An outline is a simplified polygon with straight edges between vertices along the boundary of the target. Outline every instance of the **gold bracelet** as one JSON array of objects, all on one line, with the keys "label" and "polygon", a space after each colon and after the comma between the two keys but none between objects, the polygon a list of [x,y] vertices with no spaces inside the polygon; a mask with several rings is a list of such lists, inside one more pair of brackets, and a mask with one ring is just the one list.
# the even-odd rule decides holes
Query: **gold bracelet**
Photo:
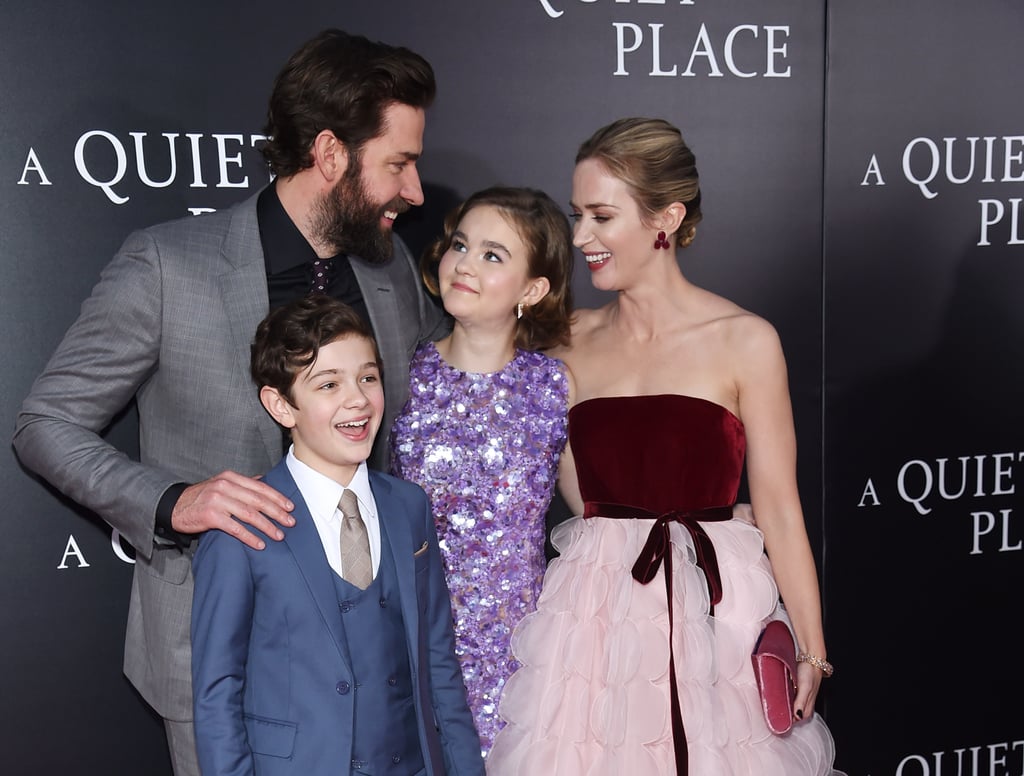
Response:
[{"label": "gold bracelet", "polygon": [[796,662],[805,662],[821,670],[825,677],[832,677],[834,670],[832,664],[825,660],[816,656],[802,652],[796,656]]}]

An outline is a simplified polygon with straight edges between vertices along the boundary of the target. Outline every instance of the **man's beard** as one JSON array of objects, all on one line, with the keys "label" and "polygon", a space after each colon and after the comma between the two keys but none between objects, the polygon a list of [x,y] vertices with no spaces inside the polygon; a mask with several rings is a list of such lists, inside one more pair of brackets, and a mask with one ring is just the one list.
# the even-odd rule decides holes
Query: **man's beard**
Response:
[{"label": "man's beard", "polygon": [[318,200],[314,214],[313,231],[318,240],[330,245],[338,252],[356,256],[370,263],[377,264],[385,263],[393,256],[392,232],[380,225],[384,210],[390,210],[400,213],[408,209],[409,205],[400,196],[382,206],[373,202],[362,184],[361,163],[356,162],[349,167],[333,189]]}]

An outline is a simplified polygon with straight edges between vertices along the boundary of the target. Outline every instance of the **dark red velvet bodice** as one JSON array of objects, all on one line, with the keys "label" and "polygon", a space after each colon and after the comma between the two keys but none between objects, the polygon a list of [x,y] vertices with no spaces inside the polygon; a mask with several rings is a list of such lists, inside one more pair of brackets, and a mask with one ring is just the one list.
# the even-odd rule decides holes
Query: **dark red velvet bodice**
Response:
[{"label": "dark red velvet bodice", "polygon": [[745,437],[742,422],[722,406],[706,400],[687,396],[667,394],[661,395],[594,398],[578,403],[569,411],[569,436],[583,501],[634,506],[659,514],[675,510],[695,510],[735,504],[745,455]]},{"label": "dark red velvet bodice", "polygon": [[[723,407],[704,399],[672,394],[666,395],[597,398],[580,402],[569,411],[569,435],[584,505],[584,517],[605,517],[614,519],[647,518],[654,520],[651,531],[630,573],[639,584],[649,584],[664,565],[665,598],[669,622],[669,676],[676,677],[673,631],[672,579],[671,525],[680,523],[691,535],[696,565],[704,572],[708,587],[709,615],[722,598],[723,588],[714,546],[702,523],[728,520],[737,495],[745,452],[745,436],[742,422]],[[686,736],[676,681],[670,683],[671,718],[676,769],[678,776],[689,776]]]}]

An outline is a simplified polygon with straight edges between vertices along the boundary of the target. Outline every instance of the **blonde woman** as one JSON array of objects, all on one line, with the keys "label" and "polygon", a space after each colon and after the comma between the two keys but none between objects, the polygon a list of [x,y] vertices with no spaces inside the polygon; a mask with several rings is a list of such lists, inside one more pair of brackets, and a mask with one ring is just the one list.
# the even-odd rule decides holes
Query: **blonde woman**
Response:
[{"label": "blonde woman", "polygon": [[[548,569],[537,612],[522,621],[513,640],[513,652],[523,667],[509,680],[499,711],[507,722],[487,762],[489,774],[587,774],[817,776],[833,773],[833,739],[813,707],[824,672],[830,672],[822,629],[818,583],[796,485],[794,432],[785,364],[777,333],[768,322],[689,282],[681,272],[675,250],[690,245],[701,217],[699,183],[693,155],[676,128],[662,120],[622,119],[598,131],[579,148],[573,179],[574,244],[583,253],[594,287],[617,293],[604,308],[581,311],[573,324],[570,346],[557,351],[575,377],[574,403],[569,412],[569,445],[561,463],[560,490],[579,516],[559,526],[553,539],[561,554]],[[801,653],[791,732],[780,736],[768,731],[749,658],[765,622],[781,618],[791,623]],[[745,463],[756,527],[748,509],[733,509]]]}]

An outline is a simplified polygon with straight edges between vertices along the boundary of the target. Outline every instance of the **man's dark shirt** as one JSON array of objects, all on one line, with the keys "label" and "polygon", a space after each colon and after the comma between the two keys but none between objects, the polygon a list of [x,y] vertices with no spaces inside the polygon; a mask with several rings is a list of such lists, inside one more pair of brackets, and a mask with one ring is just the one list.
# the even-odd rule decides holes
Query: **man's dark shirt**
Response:
[{"label": "man's dark shirt", "polygon": [[[307,294],[311,286],[312,276],[312,262],[319,257],[286,213],[272,184],[259,195],[257,203],[257,214],[268,282],[269,308],[274,309]],[[348,257],[343,253],[332,257],[332,266],[328,274],[327,294],[353,307],[369,325],[370,319],[362,294]]]}]

